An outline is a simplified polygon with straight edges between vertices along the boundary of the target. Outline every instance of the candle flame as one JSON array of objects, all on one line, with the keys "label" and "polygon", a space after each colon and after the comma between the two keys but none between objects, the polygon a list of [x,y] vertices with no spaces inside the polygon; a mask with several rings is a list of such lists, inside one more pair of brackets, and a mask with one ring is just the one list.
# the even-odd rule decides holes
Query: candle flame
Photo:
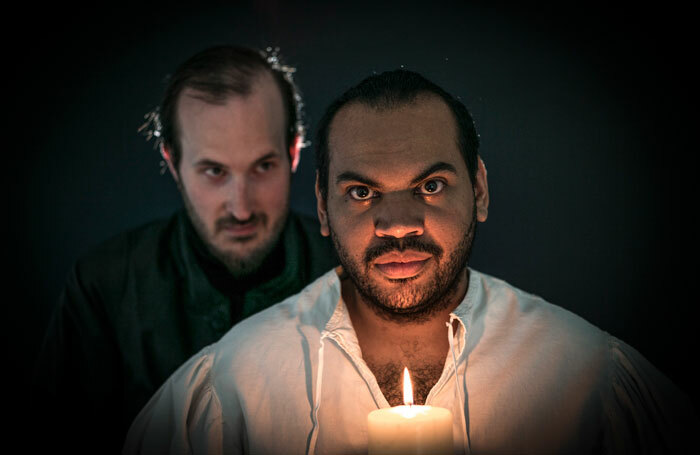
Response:
[{"label": "candle flame", "polygon": [[403,376],[403,390],[404,404],[408,406],[413,405],[413,392],[409,373],[407,368],[405,366]]}]

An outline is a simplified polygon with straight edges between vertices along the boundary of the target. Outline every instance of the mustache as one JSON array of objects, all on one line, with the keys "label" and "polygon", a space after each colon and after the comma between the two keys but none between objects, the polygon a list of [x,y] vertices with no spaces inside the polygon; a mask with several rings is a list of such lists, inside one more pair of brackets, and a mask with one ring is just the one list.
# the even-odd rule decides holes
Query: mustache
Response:
[{"label": "mustache", "polygon": [[217,231],[227,228],[235,227],[252,223],[256,223],[261,220],[264,220],[264,216],[254,213],[248,218],[249,219],[241,220],[232,215],[218,219],[215,224]]},{"label": "mustache", "polygon": [[438,259],[442,256],[443,252],[442,248],[435,244],[415,236],[400,238],[391,237],[383,239],[381,244],[371,247],[366,250],[364,260],[368,264],[373,260],[380,256],[393,251],[397,251],[402,252],[406,250],[410,250],[423,252],[431,254]]}]

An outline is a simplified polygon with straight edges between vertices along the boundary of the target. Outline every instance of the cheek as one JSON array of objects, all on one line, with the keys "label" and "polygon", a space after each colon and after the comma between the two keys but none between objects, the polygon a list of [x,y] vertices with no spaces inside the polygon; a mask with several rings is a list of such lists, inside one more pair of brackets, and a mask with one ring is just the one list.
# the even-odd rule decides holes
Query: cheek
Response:
[{"label": "cheek", "polygon": [[290,176],[289,172],[280,172],[277,174],[273,175],[268,178],[256,181],[252,186],[250,195],[260,210],[269,214],[275,213],[282,215],[286,210],[288,206],[290,189]]},{"label": "cheek", "polygon": [[374,219],[369,211],[354,211],[348,210],[348,202],[341,198],[333,198],[329,200],[328,209],[328,217],[330,225],[336,236],[342,243],[348,252],[354,254],[360,254],[357,252],[364,252],[367,247],[371,244],[375,236],[374,225]]},{"label": "cheek", "polygon": [[224,207],[226,196],[218,189],[210,186],[198,184],[195,180],[188,181],[187,179],[182,179],[182,183],[183,189],[193,208],[202,218],[207,219],[216,216],[217,211]]},{"label": "cheek", "polygon": [[450,247],[459,244],[468,227],[471,220],[474,203],[472,198],[464,196],[453,199],[447,204],[427,208],[425,218],[425,224],[426,232],[437,242],[446,247]]}]

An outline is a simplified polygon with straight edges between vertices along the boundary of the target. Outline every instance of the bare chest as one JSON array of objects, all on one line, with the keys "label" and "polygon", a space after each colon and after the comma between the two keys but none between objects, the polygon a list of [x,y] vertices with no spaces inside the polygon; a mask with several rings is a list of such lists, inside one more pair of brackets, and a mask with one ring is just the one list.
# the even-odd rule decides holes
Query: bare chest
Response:
[{"label": "bare chest", "polygon": [[366,359],[366,362],[373,373],[383,394],[391,406],[396,406],[404,404],[403,397],[403,373],[404,367],[408,368],[410,373],[414,396],[414,403],[420,405],[424,404],[429,392],[439,379],[442,373],[444,365],[444,359],[436,361],[411,362],[411,364],[400,362],[379,362]]},{"label": "bare chest", "polygon": [[420,405],[424,404],[430,391],[441,377],[448,348],[446,337],[439,337],[432,333],[427,332],[418,336],[403,336],[394,334],[384,337],[358,336],[363,334],[357,332],[363,358],[375,377],[382,393],[390,405],[395,406],[404,404],[403,395],[403,374],[404,368],[408,368],[412,383],[414,403]]}]

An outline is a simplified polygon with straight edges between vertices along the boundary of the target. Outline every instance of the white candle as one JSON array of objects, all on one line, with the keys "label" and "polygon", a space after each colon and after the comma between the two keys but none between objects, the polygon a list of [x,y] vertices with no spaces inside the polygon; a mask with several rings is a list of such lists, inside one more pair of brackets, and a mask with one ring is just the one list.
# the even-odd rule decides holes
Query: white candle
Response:
[{"label": "white candle", "polygon": [[368,416],[368,455],[409,454],[431,454],[436,455],[453,453],[452,415],[449,410],[437,407],[412,405],[413,397],[408,369],[404,369],[404,406],[398,406],[387,409],[381,409],[370,412]]}]

